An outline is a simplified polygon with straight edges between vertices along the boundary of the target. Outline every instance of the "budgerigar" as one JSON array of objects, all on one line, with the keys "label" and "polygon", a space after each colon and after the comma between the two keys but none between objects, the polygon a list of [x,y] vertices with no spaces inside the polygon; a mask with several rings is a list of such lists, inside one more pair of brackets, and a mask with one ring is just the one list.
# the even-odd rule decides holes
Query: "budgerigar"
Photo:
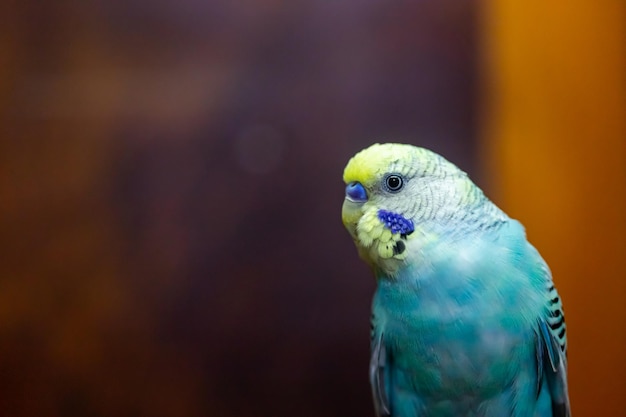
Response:
[{"label": "budgerigar", "polygon": [[442,157],[428,150],[405,144],[375,144],[356,154],[348,163],[344,172],[346,189],[341,218],[353,239],[360,255],[373,269],[377,284],[372,306],[370,380],[377,417],[459,416],[525,417],[570,416],[566,374],[566,333],[561,301],[554,286],[548,267],[535,248],[527,241],[523,225],[509,217],[485,196],[464,172]]}]

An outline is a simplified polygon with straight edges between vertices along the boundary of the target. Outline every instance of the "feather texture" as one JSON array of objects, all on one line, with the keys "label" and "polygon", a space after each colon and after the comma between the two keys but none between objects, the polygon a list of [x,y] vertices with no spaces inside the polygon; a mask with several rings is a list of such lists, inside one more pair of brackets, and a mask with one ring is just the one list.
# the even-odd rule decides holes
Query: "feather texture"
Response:
[{"label": "feather texture", "polygon": [[[370,378],[376,414],[380,417],[434,416],[561,417],[570,416],[566,377],[566,333],[562,304],[553,284],[549,269],[535,248],[527,242],[522,224],[511,219],[485,197],[463,172],[441,157],[429,151],[408,145],[386,144],[373,146],[356,155],[343,172],[346,183],[359,182],[367,192],[366,202],[344,201],[344,221],[361,255],[373,268],[377,282],[373,303]],[[392,185],[384,183],[390,176],[396,177]]]}]

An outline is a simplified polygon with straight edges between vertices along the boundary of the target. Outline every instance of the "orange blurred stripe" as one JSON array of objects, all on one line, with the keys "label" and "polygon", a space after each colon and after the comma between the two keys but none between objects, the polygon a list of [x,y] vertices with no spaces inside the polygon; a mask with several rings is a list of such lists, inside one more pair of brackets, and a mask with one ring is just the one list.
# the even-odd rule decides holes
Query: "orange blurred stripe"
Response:
[{"label": "orange blurred stripe", "polygon": [[614,0],[555,2],[528,2],[488,0],[483,6],[484,87],[486,95],[483,117],[483,133],[484,155],[497,202],[526,225],[529,236],[550,264],[558,287],[565,303],[570,349],[570,393],[574,416],[626,415],[623,398],[626,393],[626,14],[626,2]]}]

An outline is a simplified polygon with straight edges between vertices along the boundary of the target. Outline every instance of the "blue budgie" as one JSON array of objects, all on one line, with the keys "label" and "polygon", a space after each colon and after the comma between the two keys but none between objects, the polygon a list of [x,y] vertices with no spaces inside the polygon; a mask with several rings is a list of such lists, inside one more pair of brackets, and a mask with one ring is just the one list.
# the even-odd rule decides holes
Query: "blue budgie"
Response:
[{"label": "blue budgie", "polygon": [[510,416],[558,417],[571,416],[567,389],[566,338],[562,303],[553,284],[548,266],[526,238],[523,225],[509,217],[487,198],[465,173],[442,157],[425,149],[403,144],[375,144],[356,154],[343,171],[346,190],[341,219],[353,239],[360,255],[372,267],[377,283],[372,309],[370,380],[377,417]]}]

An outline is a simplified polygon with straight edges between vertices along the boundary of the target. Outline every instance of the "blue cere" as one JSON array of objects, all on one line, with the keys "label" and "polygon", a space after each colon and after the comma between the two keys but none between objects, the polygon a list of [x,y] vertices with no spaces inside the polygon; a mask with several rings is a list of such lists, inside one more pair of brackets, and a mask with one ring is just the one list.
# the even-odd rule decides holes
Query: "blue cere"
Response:
[{"label": "blue cere", "polygon": [[378,210],[378,217],[384,224],[386,228],[390,229],[392,233],[399,233],[403,235],[409,235],[415,230],[413,222],[409,220],[398,214],[384,210]]},{"label": "blue cere", "polygon": [[346,190],[345,192],[348,199],[354,202],[363,202],[367,201],[367,194],[365,189],[361,183],[357,182],[351,182],[346,186]]}]

